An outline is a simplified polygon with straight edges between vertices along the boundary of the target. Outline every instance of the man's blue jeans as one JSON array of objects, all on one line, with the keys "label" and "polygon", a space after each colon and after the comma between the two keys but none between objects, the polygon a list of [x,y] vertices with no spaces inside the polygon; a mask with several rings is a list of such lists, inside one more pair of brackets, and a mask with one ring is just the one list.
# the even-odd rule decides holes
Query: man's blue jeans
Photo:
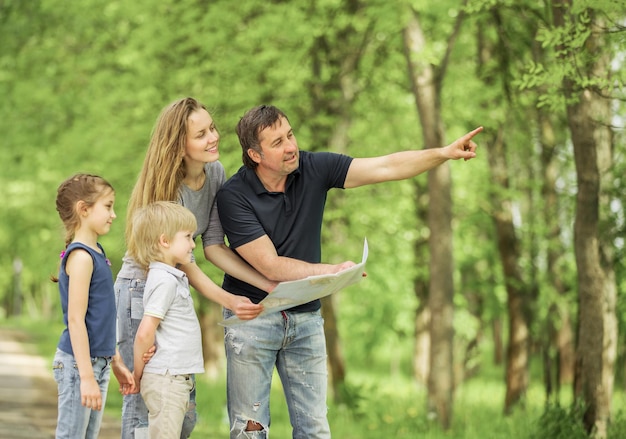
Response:
[{"label": "man's blue jeans", "polygon": [[[115,284],[115,292],[116,296],[118,329],[117,334],[119,352],[126,366],[132,371],[134,363],[134,340],[143,315],[143,297],[145,285],[145,279],[128,279],[117,277]],[[122,409],[122,428],[121,439],[142,439],[148,437],[148,411],[141,394],[124,395]],[[190,395],[189,407],[185,417],[181,434],[181,439],[188,439],[196,423],[195,385]]]},{"label": "man's blue jeans", "polygon": [[[225,328],[225,344],[227,363],[227,386],[228,408],[231,429],[230,438],[266,438],[269,432],[270,420],[270,390],[274,367],[276,367],[285,393],[294,439],[302,438],[313,439],[330,438],[330,431],[327,419],[327,382],[326,349],[323,322],[320,311],[303,313],[285,311],[267,314],[241,324]],[[262,431],[247,431],[248,420],[261,425]],[[230,317],[233,313],[225,308],[224,318]]]}]

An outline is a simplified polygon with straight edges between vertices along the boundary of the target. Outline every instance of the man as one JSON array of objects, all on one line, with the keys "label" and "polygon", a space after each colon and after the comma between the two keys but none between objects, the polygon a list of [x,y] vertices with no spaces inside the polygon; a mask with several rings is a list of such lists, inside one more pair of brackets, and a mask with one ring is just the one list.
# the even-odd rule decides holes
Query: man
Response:
[{"label": "man", "polygon": [[[312,275],[331,274],[355,265],[350,261],[335,265],[321,263],[321,228],[327,191],[332,188],[352,188],[381,182],[411,178],[450,160],[475,158],[476,145],[471,138],[482,130],[482,126],[443,148],[399,152],[372,158],[354,158],[344,155],[325,152],[312,153],[299,150],[295,136],[286,115],[276,107],[263,105],[249,110],[237,124],[237,133],[242,147],[244,167],[224,184],[217,197],[221,222],[232,248],[268,279],[286,281],[301,279]],[[231,438],[250,437],[267,437],[270,420],[269,397],[273,370],[276,365],[285,392],[294,438],[330,438],[330,432],[326,414],[327,373],[325,341],[319,299],[278,313],[271,313],[225,330],[228,407],[231,426]],[[226,274],[222,288],[232,293],[245,296],[257,303],[267,296],[265,292]],[[229,318],[233,313],[225,308],[224,317]]]}]

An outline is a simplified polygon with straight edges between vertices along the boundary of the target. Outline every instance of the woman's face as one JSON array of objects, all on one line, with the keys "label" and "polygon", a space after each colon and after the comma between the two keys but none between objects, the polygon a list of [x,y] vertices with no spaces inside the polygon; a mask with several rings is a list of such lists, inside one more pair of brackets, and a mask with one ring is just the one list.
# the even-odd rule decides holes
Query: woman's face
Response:
[{"label": "woman's face", "polygon": [[191,113],[187,121],[187,141],[184,156],[185,160],[195,161],[204,163],[213,162],[219,159],[219,151],[218,146],[220,137],[212,118],[208,112],[202,108]]}]

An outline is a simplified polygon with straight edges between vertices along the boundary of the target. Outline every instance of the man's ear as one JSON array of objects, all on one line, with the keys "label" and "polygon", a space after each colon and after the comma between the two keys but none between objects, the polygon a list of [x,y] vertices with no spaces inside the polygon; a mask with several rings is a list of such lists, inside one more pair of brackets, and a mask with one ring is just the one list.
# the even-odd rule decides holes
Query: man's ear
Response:
[{"label": "man's ear", "polygon": [[255,150],[251,148],[250,147],[247,151],[247,153],[251,160],[252,160],[258,164],[261,160],[261,154]]},{"label": "man's ear", "polygon": [[170,242],[169,244],[169,240],[165,234],[161,234],[159,237],[159,245],[165,248],[169,248]]}]

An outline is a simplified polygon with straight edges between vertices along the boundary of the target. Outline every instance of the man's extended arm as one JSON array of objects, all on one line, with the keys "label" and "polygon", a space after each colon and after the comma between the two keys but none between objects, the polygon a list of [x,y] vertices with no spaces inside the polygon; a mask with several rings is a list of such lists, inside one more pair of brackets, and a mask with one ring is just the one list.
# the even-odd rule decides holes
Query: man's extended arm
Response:
[{"label": "man's extended arm", "polygon": [[468,160],[476,157],[475,151],[477,146],[471,139],[480,132],[483,128],[479,127],[444,147],[398,152],[382,156],[369,158],[354,158],[347,173],[344,188],[351,188],[388,181],[401,180],[411,178],[438,166],[448,160],[457,160],[462,158]]}]

